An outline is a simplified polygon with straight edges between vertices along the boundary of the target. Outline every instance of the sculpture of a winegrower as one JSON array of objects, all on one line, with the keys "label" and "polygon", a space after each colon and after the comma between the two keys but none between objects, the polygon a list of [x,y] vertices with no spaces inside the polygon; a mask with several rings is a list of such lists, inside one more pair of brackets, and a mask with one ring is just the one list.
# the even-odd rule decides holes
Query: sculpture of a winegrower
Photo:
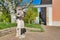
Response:
[{"label": "sculpture of a winegrower", "polygon": [[22,8],[23,7],[17,6],[16,9],[16,18],[17,24],[16,33],[16,37],[23,38],[25,37],[26,28],[25,30],[24,26],[24,22],[23,17],[24,19],[24,12]]},{"label": "sculpture of a winegrower", "polygon": [[31,0],[30,4],[26,5],[25,7],[21,6],[17,6],[16,9],[16,18],[17,24],[16,33],[16,37],[23,38],[25,38],[25,34],[26,30],[24,27],[24,19],[23,21],[24,17],[24,11],[23,11],[26,7],[31,6],[29,5],[33,2]]}]

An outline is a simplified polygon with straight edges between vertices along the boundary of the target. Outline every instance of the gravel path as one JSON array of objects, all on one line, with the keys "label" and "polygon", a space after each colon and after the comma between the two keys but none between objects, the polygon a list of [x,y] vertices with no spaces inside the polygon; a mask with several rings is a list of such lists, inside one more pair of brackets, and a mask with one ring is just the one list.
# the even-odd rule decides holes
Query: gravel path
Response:
[{"label": "gravel path", "polygon": [[26,37],[24,39],[20,39],[15,37],[15,32],[4,36],[0,37],[0,40],[60,40],[60,27],[58,27],[52,26],[54,27],[50,26],[52,27],[47,26],[43,26],[43,27],[45,30],[45,32],[33,32],[27,31],[26,33]]}]

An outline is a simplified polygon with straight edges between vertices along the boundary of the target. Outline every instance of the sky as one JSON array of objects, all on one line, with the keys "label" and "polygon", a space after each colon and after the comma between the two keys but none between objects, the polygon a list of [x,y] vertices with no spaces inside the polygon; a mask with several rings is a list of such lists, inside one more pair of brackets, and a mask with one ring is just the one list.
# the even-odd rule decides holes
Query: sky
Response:
[{"label": "sky", "polygon": [[35,4],[40,4],[41,2],[41,0],[33,0],[33,3],[31,4],[37,5]]},{"label": "sky", "polygon": [[[42,0],[33,0],[32,4],[35,5],[40,5],[41,1]],[[30,3],[30,0],[23,0],[21,4],[25,5],[25,2]],[[18,2],[16,3],[21,3],[17,0]],[[13,3],[13,0],[12,1]]]},{"label": "sky", "polygon": [[[35,5],[39,5],[41,2],[41,0],[33,0],[32,4]],[[28,2],[29,4],[30,0],[23,0],[23,2]]]}]

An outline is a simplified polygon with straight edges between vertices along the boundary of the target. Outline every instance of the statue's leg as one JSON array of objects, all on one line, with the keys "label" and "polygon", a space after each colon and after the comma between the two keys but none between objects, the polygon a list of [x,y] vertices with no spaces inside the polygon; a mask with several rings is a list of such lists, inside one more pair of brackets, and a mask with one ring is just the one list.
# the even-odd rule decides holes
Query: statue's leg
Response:
[{"label": "statue's leg", "polygon": [[17,30],[16,37],[21,38],[22,38],[21,32],[21,28],[17,28],[16,32]]},{"label": "statue's leg", "polygon": [[19,18],[17,21],[16,33],[16,37],[21,37],[21,24]]},{"label": "statue's leg", "polygon": [[19,28],[19,33],[18,31],[19,35],[19,38],[22,38],[21,32],[21,28]]},{"label": "statue's leg", "polygon": [[21,32],[22,24],[21,20],[19,20],[18,25],[19,31],[18,32],[19,38],[22,38]]},{"label": "statue's leg", "polygon": [[21,20],[21,27],[24,28],[24,22],[25,21]]},{"label": "statue's leg", "polygon": [[[21,27],[24,28],[24,22],[25,21],[21,20]],[[25,38],[25,33],[23,33],[22,36],[22,38]]]},{"label": "statue's leg", "polygon": [[16,28],[16,37],[19,37],[19,28]]},{"label": "statue's leg", "polygon": [[18,19],[15,21],[17,22],[16,33],[16,37],[20,36],[18,34],[19,30],[18,25]]}]

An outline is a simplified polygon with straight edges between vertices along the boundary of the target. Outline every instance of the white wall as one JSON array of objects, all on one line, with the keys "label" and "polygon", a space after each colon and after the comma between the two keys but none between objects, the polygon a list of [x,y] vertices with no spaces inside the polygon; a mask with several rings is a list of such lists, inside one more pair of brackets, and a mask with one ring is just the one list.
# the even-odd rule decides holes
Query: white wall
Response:
[{"label": "white wall", "polygon": [[52,26],[52,7],[47,7],[47,16],[46,14],[47,20],[47,25]]},{"label": "white wall", "polygon": [[52,26],[58,26],[56,27],[60,26],[60,21],[53,21],[52,24]]}]

